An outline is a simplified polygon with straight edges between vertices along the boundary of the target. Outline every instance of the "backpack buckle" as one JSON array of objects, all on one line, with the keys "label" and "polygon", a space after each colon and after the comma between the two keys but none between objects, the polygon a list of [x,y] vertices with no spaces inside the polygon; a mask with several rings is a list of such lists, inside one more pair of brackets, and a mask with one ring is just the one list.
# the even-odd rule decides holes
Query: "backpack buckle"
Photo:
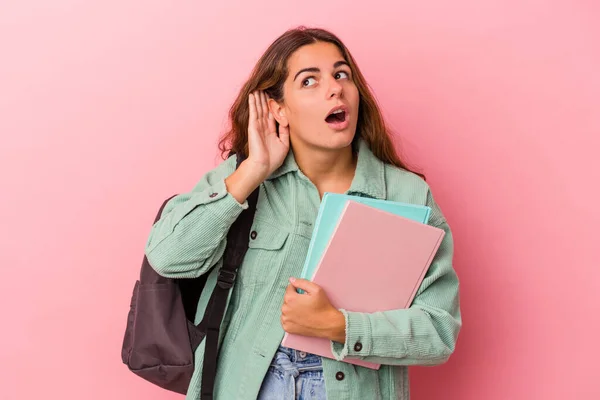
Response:
[{"label": "backpack buckle", "polygon": [[232,287],[237,275],[237,273],[232,271],[224,270],[226,269],[221,268],[218,276],[217,283],[220,287],[224,289],[228,289]]}]

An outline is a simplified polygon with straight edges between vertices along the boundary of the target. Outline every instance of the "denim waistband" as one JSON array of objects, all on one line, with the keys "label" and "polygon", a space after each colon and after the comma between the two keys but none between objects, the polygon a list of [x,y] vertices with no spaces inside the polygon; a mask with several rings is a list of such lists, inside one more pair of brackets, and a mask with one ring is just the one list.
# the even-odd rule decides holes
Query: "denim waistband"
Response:
[{"label": "denim waistband", "polygon": [[271,366],[288,367],[292,364],[300,370],[313,370],[322,369],[322,361],[320,356],[285,347],[280,345],[271,363]]}]

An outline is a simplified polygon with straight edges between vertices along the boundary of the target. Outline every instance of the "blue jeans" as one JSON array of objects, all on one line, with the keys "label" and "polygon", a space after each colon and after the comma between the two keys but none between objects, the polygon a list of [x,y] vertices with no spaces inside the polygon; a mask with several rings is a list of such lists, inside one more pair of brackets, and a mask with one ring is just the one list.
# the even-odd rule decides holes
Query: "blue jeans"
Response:
[{"label": "blue jeans", "polygon": [[322,368],[321,357],[280,346],[277,351],[265,376],[257,400],[305,400],[309,399],[316,400],[326,400],[325,385]]}]

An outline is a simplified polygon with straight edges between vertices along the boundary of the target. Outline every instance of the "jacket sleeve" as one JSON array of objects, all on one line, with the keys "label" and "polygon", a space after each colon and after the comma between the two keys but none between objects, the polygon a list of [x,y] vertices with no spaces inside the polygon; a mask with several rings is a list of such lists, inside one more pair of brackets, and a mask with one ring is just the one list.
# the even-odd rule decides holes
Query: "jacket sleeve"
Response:
[{"label": "jacket sleeve", "polygon": [[152,226],[145,248],[145,253],[150,264],[157,273],[167,278],[190,278],[197,277],[209,271],[223,255],[228,231],[241,212],[248,207],[247,201],[241,204],[226,190],[225,180],[235,169],[235,157],[231,157],[216,168],[205,175],[191,192],[177,195],[166,204],[160,219]]},{"label": "jacket sleeve", "polygon": [[332,341],[331,346],[334,355],[339,362],[348,356],[386,365],[437,365],[445,362],[453,352],[462,323],[459,301],[459,282],[452,265],[453,253],[453,240],[450,228],[429,190],[426,204],[432,208],[429,224],[445,230],[445,236],[415,297],[410,308],[372,313],[362,313],[340,310],[344,314],[346,322],[346,332],[345,345]]}]

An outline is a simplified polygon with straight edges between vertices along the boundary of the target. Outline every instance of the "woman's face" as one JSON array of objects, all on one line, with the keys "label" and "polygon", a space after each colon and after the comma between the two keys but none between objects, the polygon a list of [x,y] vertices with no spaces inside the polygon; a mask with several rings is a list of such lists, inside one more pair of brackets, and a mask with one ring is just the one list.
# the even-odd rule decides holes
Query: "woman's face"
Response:
[{"label": "woman's face", "polygon": [[344,148],[352,143],[356,130],[359,108],[359,92],[353,80],[351,70],[336,45],[324,41],[298,48],[288,61],[288,76],[284,84],[284,99],[282,104],[272,103],[271,109],[280,124],[289,125],[291,139],[295,146],[299,145],[304,148],[310,148],[334,150]]}]

